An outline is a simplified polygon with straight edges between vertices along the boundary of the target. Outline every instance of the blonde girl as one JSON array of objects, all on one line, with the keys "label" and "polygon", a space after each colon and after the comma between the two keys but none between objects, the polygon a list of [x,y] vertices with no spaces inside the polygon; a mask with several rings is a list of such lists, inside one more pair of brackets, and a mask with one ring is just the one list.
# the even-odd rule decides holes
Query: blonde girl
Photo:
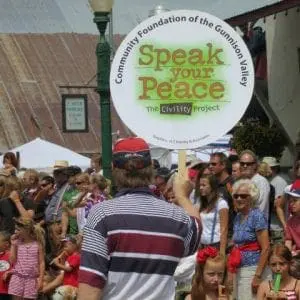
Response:
[{"label": "blonde girl", "polygon": [[33,220],[29,218],[20,218],[15,220],[15,232],[11,238],[11,247],[10,262],[14,265],[10,282],[9,284],[8,293],[13,296],[13,300],[26,299],[37,299],[38,291],[42,288],[44,272],[45,272],[44,253],[45,240],[44,239],[44,230],[39,225],[35,225]]}]

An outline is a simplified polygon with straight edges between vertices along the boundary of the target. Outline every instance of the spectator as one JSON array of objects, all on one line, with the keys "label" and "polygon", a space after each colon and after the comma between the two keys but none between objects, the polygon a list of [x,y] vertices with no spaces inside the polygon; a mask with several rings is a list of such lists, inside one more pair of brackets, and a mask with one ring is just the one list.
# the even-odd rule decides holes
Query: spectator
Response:
[{"label": "spectator", "polygon": [[90,164],[90,168],[92,169],[92,173],[90,174],[98,174],[103,175],[102,164],[102,156],[99,154],[97,154],[92,156]]},{"label": "spectator", "polygon": [[[260,285],[257,296],[257,300],[272,299],[300,299],[300,284],[298,280],[294,278],[290,275],[290,267],[292,263],[292,255],[289,249],[282,245],[278,244],[272,248],[269,257],[269,264],[273,274],[273,281],[265,281]],[[276,283],[276,275],[280,275],[281,279],[278,286],[275,286],[279,283]]]},{"label": "spectator", "polygon": [[193,205],[197,205],[200,209],[200,178],[204,175],[208,175],[212,174],[209,172],[209,174],[205,173],[205,170],[209,170],[209,165],[206,163],[201,163],[198,168],[197,171],[198,171],[197,176],[195,182],[195,187],[190,196],[191,202],[192,200]]},{"label": "spectator", "polygon": [[33,202],[26,198],[21,194],[22,188],[22,184],[21,180],[14,176],[10,176],[10,177],[6,179],[5,184],[4,190],[3,197],[0,201],[0,230],[9,232],[9,233],[13,234],[15,229],[15,222],[14,218],[20,217],[33,218],[34,216],[34,206]]},{"label": "spectator", "polygon": [[164,195],[164,194],[166,191],[167,184],[169,179],[171,175],[171,173],[169,169],[165,167],[160,167],[162,168],[158,168],[155,173],[155,185],[159,192],[160,192],[161,198],[165,198]]},{"label": "spectator", "polygon": [[271,241],[274,243],[282,243],[283,241],[284,229],[286,225],[286,218],[285,220],[286,211],[285,207],[286,207],[284,195],[284,191],[287,186],[287,183],[280,174],[280,165],[274,157],[264,157],[263,162],[267,163],[271,170],[270,183],[273,188],[274,186],[274,201],[270,203],[271,219],[270,223],[270,227]]},{"label": "spectator", "polygon": [[23,194],[24,196],[32,201],[33,201],[38,192],[39,182],[39,174],[36,170],[32,169],[27,169],[24,174],[22,180],[23,178],[23,186],[25,189],[23,190]]},{"label": "spectator", "polygon": [[47,227],[47,239],[50,243],[50,247],[52,255],[56,256],[56,255],[60,248],[61,226],[62,206],[62,202],[63,196],[68,187],[68,180],[70,176],[68,172],[67,167],[62,167],[64,168],[59,168],[55,169],[53,173],[55,182],[55,189],[52,195],[48,205],[45,211],[45,216],[44,221]]},{"label": "spectator", "polygon": [[269,218],[269,205],[270,189],[270,185],[267,179],[260,175],[257,171],[258,167],[258,163],[256,155],[250,150],[244,150],[240,155],[241,176],[248,178],[258,187],[259,191],[259,198],[256,204],[259,209],[264,213],[268,222]]},{"label": "spectator", "polygon": [[260,164],[259,162],[257,173],[258,171],[258,175],[259,174],[267,179],[269,179],[271,177],[272,173],[270,166],[265,162],[261,162]]},{"label": "spectator", "polygon": [[231,197],[232,187],[232,179],[229,173],[230,162],[225,154],[221,152],[214,152],[210,157],[209,167],[212,174],[216,176],[218,180],[218,189],[221,197],[227,201],[229,208],[229,221],[228,232],[230,239],[233,231],[233,221],[236,214],[235,213],[232,196]]},{"label": "spectator", "polygon": [[4,198],[5,197],[4,195],[5,189],[6,179],[10,176],[5,174],[8,174],[4,171],[0,171],[0,199]]},{"label": "spectator", "polygon": [[233,280],[232,274],[237,272],[237,284],[236,297],[240,300],[246,300],[255,299],[254,293],[255,294],[262,278],[266,278],[269,274],[265,268],[267,263],[269,247],[268,226],[265,216],[258,208],[253,208],[259,196],[259,191],[255,184],[248,179],[243,179],[236,182],[233,186],[233,196],[238,213],[234,221],[234,229],[233,238],[234,246],[228,259],[229,282]]},{"label": "spectator", "polygon": [[236,180],[240,179],[241,175],[241,170],[239,161],[236,161],[232,163],[232,177],[233,181],[238,181]]},{"label": "spectator", "polygon": [[3,166],[4,170],[8,172],[10,175],[14,175],[14,177],[17,173],[18,165],[18,161],[16,155],[12,152],[8,152],[4,154],[3,159]]},{"label": "spectator", "polygon": [[91,176],[89,181],[88,192],[84,193],[81,198],[81,202],[77,204],[76,212],[77,222],[79,229],[79,233],[82,233],[87,221],[88,216],[93,206],[104,201],[108,199],[108,195],[107,195],[106,191],[108,184],[106,179],[101,175],[96,174]]},{"label": "spectator", "polygon": [[[217,249],[210,247],[198,251],[196,261],[196,270],[194,278],[192,287],[191,296],[186,298],[186,300],[211,299],[219,299],[219,287],[224,284],[225,276],[225,260],[223,256],[218,253]],[[227,292],[223,290],[223,295],[227,300]]]},{"label": "spectator", "polygon": [[22,299],[36,299],[37,297],[38,291],[42,289],[43,279],[45,270],[44,255],[44,248],[45,244],[44,237],[44,230],[38,225],[34,225],[33,219],[23,218],[19,218],[16,222],[16,232],[11,238],[11,243],[10,260],[13,265],[12,275],[9,284],[8,293]]},{"label": "spectator", "polygon": [[78,228],[77,224],[76,215],[74,217],[70,212],[74,207],[74,205],[77,201],[78,197],[80,197],[80,193],[87,193],[89,182],[90,176],[86,173],[79,173],[75,176],[71,176],[69,179],[69,185],[63,196],[63,201],[62,206],[63,204],[62,225],[62,237],[65,237],[67,233],[74,235],[78,233]]},{"label": "spectator", "polygon": [[231,181],[230,175],[228,171],[229,165],[230,165],[229,161],[227,157],[224,153],[220,152],[214,152],[210,157],[209,167],[212,174],[216,176],[219,182],[220,186],[226,187],[226,184]]},{"label": "spectator", "polygon": [[292,215],[288,220],[286,225],[285,232],[285,245],[292,251],[293,255],[295,255],[300,254],[300,180],[296,180],[292,185],[290,189],[286,192],[290,197],[289,201],[290,203],[290,207]]},{"label": "spectator", "polygon": [[140,138],[127,138],[119,141],[115,144],[113,152],[113,171],[114,179],[119,191],[114,199],[97,204],[90,213],[84,232],[79,279],[79,293],[78,300],[113,299],[117,300],[132,299],[156,299],[173,300],[175,293],[175,283],[173,277],[174,272],[180,258],[194,253],[199,246],[201,227],[198,211],[192,205],[188,197],[191,191],[189,181],[175,180],[174,186],[177,203],[187,211],[174,205],[155,198],[148,186],[152,183],[153,170],[149,146]]},{"label": "spectator", "polygon": [[158,160],[156,159],[152,159],[153,169],[156,170],[160,168],[160,164]]},{"label": "spectator", "polygon": [[293,179],[295,179],[295,180],[300,178],[300,160],[297,160],[294,165],[293,170]]},{"label": "spectator", "polygon": [[202,221],[203,231],[201,237],[201,241],[202,247],[206,247],[210,246],[219,249],[221,255],[225,256],[225,252],[227,245],[228,223],[228,209],[229,211],[228,203],[219,195],[218,190],[218,183],[217,179],[213,174],[208,176],[202,176],[200,179],[200,216]]},{"label": "spectator", "polygon": [[0,233],[0,260],[1,264],[0,269],[0,299],[3,300],[9,300],[12,298],[11,297],[8,293],[8,287],[9,275],[12,265],[9,260],[10,256],[9,247],[10,249],[10,235],[8,232],[2,231]]},{"label": "spectator", "polygon": [[53,264],[60,269],[64,271],[62,286],[59,287],[56,292],[56,295],[54,296],[55,300],[62,300],[66,299],[66,294],[71,294],[76,297],[78,285],[78,276],[80,261],[80,254],[78,250],[77,240],[76,240],[75,236],[70,235],[63,238],[64,247],[64,251],[63,256],[58,257],[53,260]]},{"label": "spectator", "polygon": [[54,192],[54,178],[51,176],[47,175],[40,180],[38,188],[38,191],[33,201],[35,205],[35,213],[34,218],[35,222],[40,223],[40,226],[44,224],[45,211],[47,207]]}]

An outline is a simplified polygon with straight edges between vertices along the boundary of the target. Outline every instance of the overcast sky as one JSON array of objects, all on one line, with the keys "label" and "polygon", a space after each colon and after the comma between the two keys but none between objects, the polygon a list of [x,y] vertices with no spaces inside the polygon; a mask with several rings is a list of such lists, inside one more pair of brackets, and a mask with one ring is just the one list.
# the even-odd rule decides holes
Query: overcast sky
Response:
[{"label": "overcast sky", "polygon": [[115,0],[113,9],[114,13],[114,32],[117,33],[127,34],[139,23],[148,17],[150,11],[158,5],[162,5],[166,8],[173,10],[174,9],[194,9],[204,11],[215,15],[221,18],[227,18],[241,13],[246,11],[253,10],[260,7],[274,3],[280,0],[202,0],[127,0]]}]

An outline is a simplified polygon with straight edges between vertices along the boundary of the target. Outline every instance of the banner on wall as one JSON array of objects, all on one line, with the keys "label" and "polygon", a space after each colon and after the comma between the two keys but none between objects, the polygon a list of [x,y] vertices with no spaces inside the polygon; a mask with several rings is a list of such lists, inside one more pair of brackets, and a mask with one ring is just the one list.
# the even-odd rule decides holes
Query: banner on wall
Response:
[{"label": "banner on wall", "polygon": [[240,119],[244,113],[251,99],[254,85],[254,73],[251,55],[241,37],[226,23],[216,17],[200,11],[179,10],[164,13],[151,17],[138,25],[123,41],[116,54],[111,67],[110,84],[112,99],[117,112],[124,123],[137,135],[142,137],[152,144],[169,149],[194,149],[210,143],[227,133]]}]

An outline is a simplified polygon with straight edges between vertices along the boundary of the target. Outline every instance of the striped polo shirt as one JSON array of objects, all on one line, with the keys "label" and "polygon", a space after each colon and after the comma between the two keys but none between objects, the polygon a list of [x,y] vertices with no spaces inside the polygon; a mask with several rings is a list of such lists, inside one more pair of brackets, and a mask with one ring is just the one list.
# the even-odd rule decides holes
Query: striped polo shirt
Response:
[{"label": "striped polo shirt", "polygon": [[201,229],[200,220],[188,216],[183,209],[177,206],[163,201],[155,197],[149,190],[143,189],[125,191],[112,200],[106,201],[94,206],[90,214],[84,231],[79,278],[79,282],[103,289],[103,299],[118,300],[153,299],[173,300],[175,293],[175,284],[172,278],[180,258],[193,254],[197,249],[200,241]]}]

